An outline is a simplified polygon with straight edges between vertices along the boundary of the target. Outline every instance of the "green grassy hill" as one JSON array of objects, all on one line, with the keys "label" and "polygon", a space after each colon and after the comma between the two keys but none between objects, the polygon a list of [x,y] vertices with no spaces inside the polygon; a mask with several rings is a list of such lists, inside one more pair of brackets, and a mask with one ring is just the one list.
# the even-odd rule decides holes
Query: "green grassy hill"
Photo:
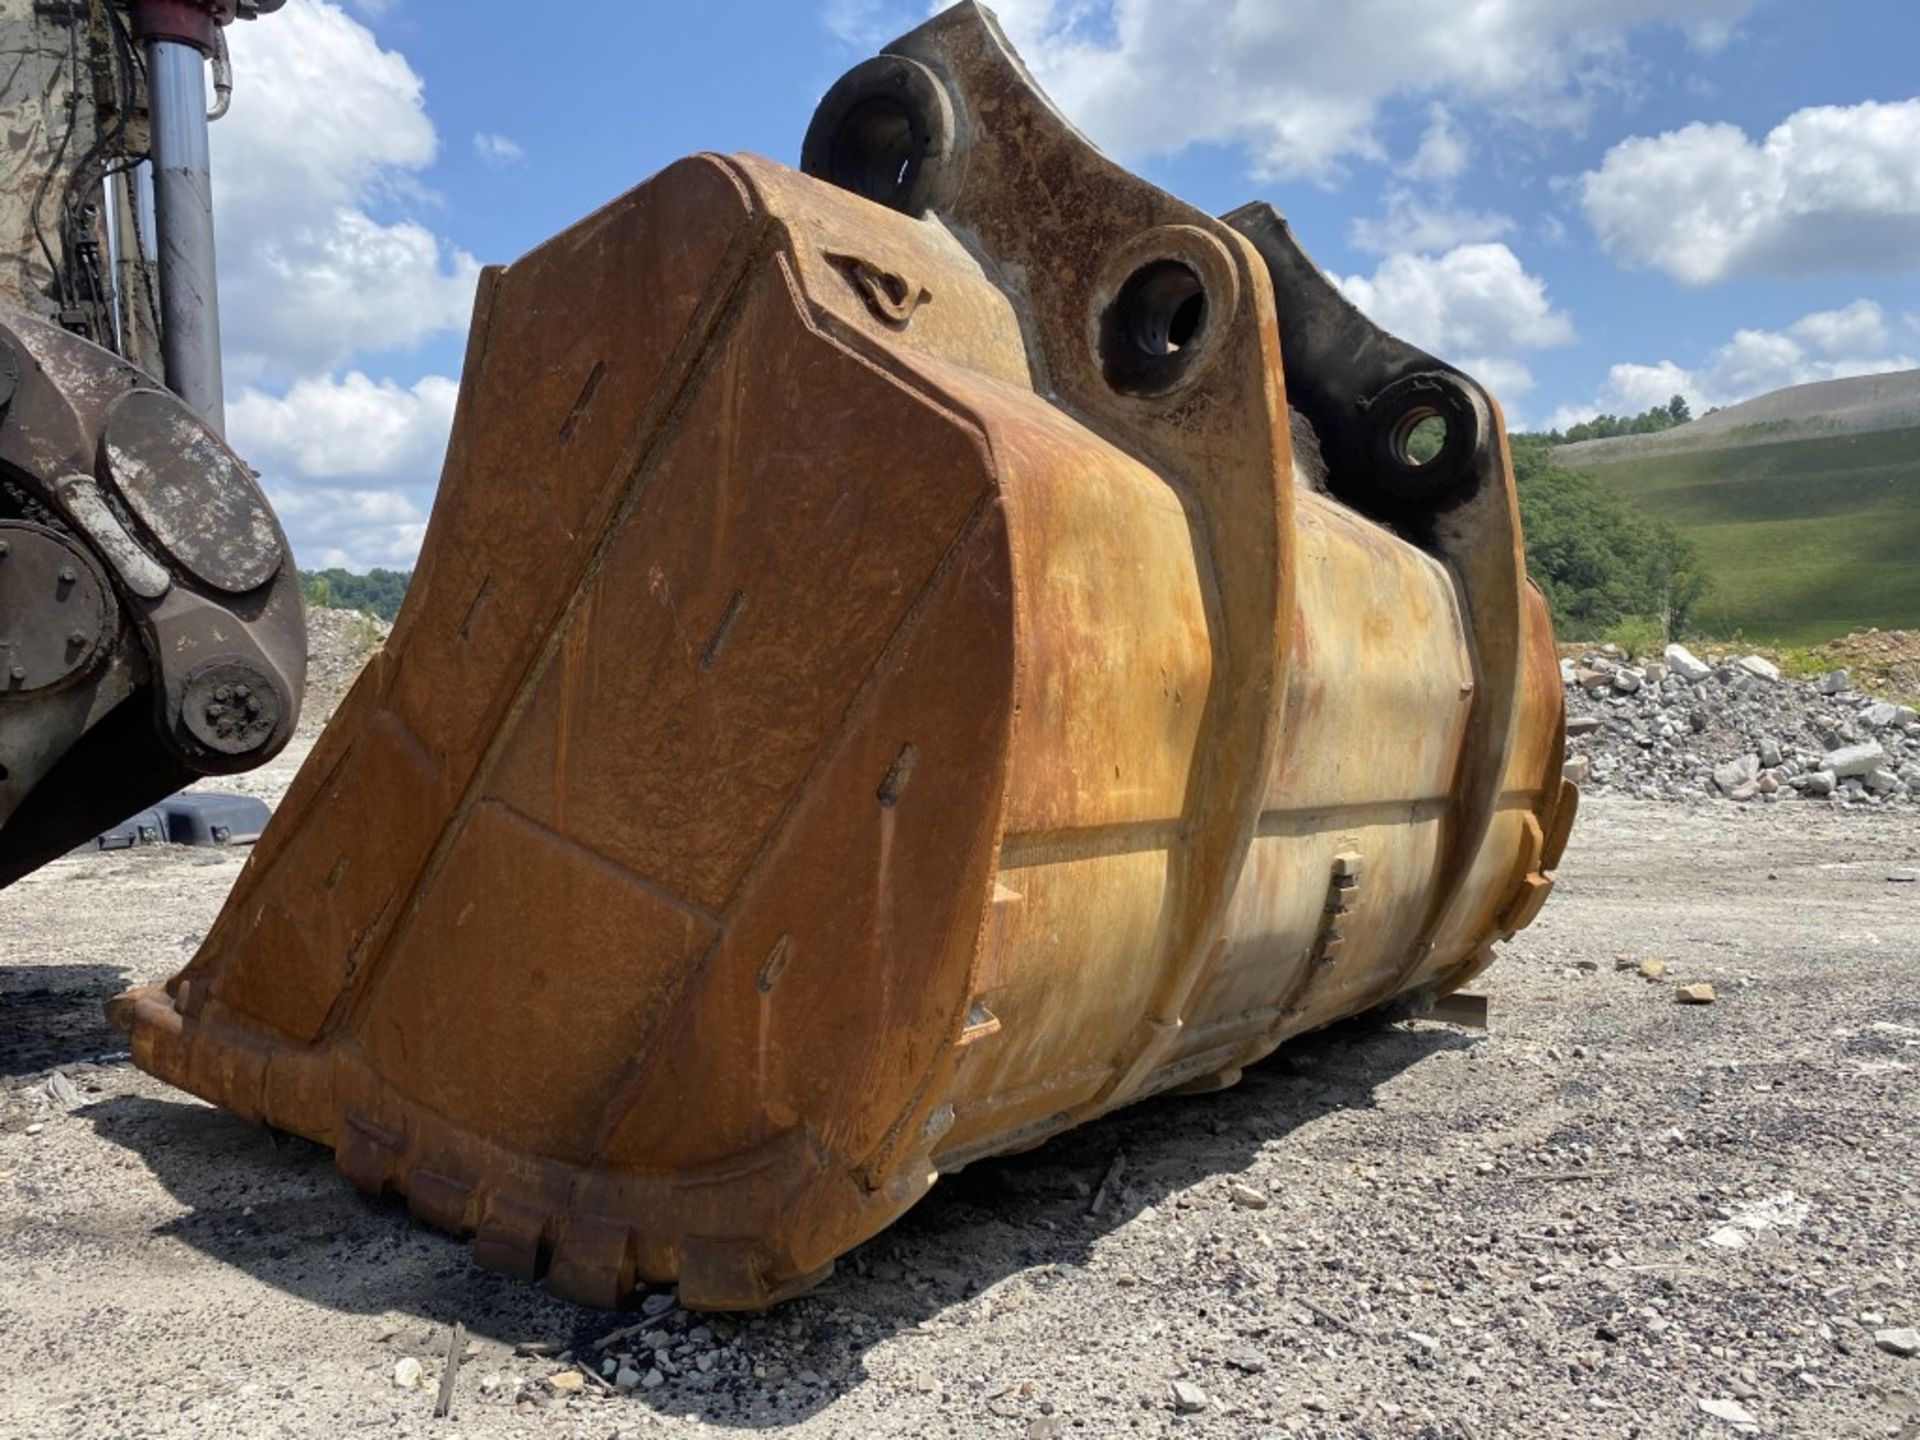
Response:
[{"label": "green grassy hill", "polygon": [[1697,609],[1697,624],[1708,632],[1787,644],[1811,644],[1864,628],[1920,629],[1920,425],[1899,428],[1819,434],[1764,443],[1752,425],[1726,430],[1709,449],[1697,443],[1668,450],[1600,444],[1562,447],[1555,455],[1559,463],[1591,474],[1695,541],[1713,581],[1713,590]]}]

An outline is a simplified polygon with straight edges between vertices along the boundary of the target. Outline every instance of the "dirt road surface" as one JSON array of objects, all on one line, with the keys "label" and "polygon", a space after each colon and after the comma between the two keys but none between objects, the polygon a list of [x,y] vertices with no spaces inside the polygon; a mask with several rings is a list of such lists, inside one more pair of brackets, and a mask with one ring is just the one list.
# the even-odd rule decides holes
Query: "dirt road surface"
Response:
[{"label": "dirt road surface", "polygon": [[[347,1188],[323,1150],[252,1127],[152,1082],[119,1057],[99,1005],[124,984],[163,978],[188,956],[238,870],[240,855],[160,849],[60,862],[0,897],[0,1434],[15,1436],[639,1437],[656,1435],[1369,1437],[1920,1437],[1920,1360],[1894,1353],[1920,1318],[1920,884],[1892,878],[1920,864],[1920,820],[1907,814],[1606,801],[1589,805],[1546,913],[1488,975],[1493,1027],[1484,1035],[1428,1022],[1342,1029],[1293,1045],[1225,1095],[1144,1104],[1016,1159],[976,1164],[847,1261],[820,1291],[759,1318],[687,1316],[663,1293],[619,1317],[580,1310],[471,1266],[465,1246]],[[455,1323],[465,1326],[449,1419],[431,1416]],[[1676,1004],[1678,985],[1712,984],[1715,1004]],[[1629,969],[1650,955],[1667,964],[1658,982]]]}]

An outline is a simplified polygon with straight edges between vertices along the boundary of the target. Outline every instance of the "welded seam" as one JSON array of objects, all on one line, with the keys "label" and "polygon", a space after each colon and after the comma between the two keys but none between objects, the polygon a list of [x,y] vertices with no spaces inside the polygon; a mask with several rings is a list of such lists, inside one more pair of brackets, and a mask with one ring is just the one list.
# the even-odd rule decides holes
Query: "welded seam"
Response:
[{"label": "welded seam", "polygon": [[1182,816],[1096,825],[1076,826],[1008,833],[1003,837],[1000,867],[1002,872],[1144,853],[1171,851],[1188,837],[1188,824]]},{"label": "welded seam", "polygon": [[475,809],[497,812],[509,821],[563,852],[609,872],[652,898],[686,916],[718,929],[721,923],[719,916],[674,893],[662,885],[573,837],[565,834],[498,797],[484,796]]},{"label": "welded seam", "polygon": [[1451,803],[1451,796],[1437,795],[1344,804],[1270,808],[1261,813],[1256,830],[1257,839],[1296,837],[1349,827],[1368,828],[1422,823],[1443,815]]}]

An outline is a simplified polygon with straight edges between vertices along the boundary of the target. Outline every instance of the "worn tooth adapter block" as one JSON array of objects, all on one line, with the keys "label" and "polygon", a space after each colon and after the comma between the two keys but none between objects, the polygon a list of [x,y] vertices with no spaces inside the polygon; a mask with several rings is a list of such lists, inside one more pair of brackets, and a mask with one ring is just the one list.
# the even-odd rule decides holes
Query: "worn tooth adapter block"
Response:
[{"label": "worn tooth adapter block", "polygon": [[[1160,1091],[1220,1084],[1291,1036],[1391,999],[1457,988],[1537,909],[1572,820],[1557,669],[1544,605],[1526,581],[1500,412],[1472,380],[1372,327],[1331,290],[1265,206],[1210,219],[1103,159],[1038,94],[986,11],[962,4],[852,71],[821,103],[799,173],[753,157],[684,160],[482,283],[445,475],[413,591],[391,639],[328,728],[199,954],[173,983],[116,1002],[142,1067],[220,1103],[329,1145],[355,1184],[402,1192],[426,1220],[473,1237],[480,1261],[606,1306],[643,1281],[676,1281],[693,1307],[755,1308],[809,1286],[951,1170]],[[1412,434],[1427,420],[1445,436],[1421,464]]]}]

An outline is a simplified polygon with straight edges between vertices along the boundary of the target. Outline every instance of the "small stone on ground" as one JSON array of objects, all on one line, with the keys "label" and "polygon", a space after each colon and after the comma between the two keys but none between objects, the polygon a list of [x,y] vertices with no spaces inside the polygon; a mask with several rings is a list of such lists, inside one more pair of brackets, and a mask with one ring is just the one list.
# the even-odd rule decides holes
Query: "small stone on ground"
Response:
[{"label": "small stone on ground", "polygon": [[1920,1354],[1920,1330],[1912,1327],[1898,1327],[1878,1330],[1874,1334],[1875,1344],[1881,1349],[1895,1355],[1909,1358]]},{"label": "small stone on ground", "polygon": [[1200,1387],[1187,1381],[1175,1380],[1171,1386],[1174,1408],[1181,1413],[1198,1413],[1206,1410],[1210,1404],[1209,1395]]}]

